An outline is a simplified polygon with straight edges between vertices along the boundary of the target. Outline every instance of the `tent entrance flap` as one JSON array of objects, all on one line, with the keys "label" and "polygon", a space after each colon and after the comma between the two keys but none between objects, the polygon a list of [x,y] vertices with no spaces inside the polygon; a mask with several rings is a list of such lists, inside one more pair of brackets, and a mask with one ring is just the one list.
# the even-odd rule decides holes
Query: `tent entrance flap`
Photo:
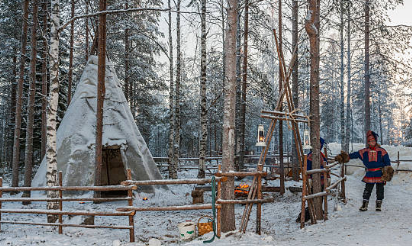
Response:
[{"label": "tent entrance flap", "polygon": [[[125,172],[126,172],[122,159],[120,148],[120,146],[108,146],[103,148],[102,153],[102,161],[103,159],[102,168],[102,175],[101,179],[102,185],[119,185],[121,182],[126,180],[126,176]],[[102,192],[102,196],[106,197],[119,196],[127,196],[127,191],[112,191],[110,192]]]}]

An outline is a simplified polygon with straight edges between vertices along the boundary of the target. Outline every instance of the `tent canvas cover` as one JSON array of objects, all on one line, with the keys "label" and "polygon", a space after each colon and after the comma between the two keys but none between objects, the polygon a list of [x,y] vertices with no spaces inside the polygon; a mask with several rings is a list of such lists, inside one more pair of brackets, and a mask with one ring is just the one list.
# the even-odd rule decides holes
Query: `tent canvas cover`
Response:
[{"label": "tent canvas cover", "polygon": [[[107,61],[105,78],[106,92],[104,101],[103,120],[103,153],[102,185],[115,185],[126,179],[126,170],[131,168],[132,180],[145,180],[162,179],[161,175],[146,144],[135,123],[129,106],[120,86],[120,82],[116,75],[113,64]],[[63,172],[63,186],[89,186],[94,185],[95,167],[96,110],[97,100],[97,82],[98,60],[97,56],[91,56],[85,68],[72,100],[57,131],[57,170]],[[46,186],[46,158],[44,158],[32,182],[32,186]],[[143,186],[144,191],[154,192],[154,187]]]}]

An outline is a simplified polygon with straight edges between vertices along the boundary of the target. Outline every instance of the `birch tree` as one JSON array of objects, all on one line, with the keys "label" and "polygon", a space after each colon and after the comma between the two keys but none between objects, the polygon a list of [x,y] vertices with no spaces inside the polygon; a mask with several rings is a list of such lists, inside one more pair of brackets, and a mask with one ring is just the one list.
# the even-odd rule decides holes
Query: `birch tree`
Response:
[{"label": "birch tree", "polygon": [[200,117],[201,125],[199,151],[199,165],[198,178],[205,178],[205,167],[207,143],[207,120],[206,85],[206,75],[207,77],[206,71],[207,67],[206,66],[207,62],[206,51],[206,41],[207,37],[206,28],[206,0],[201,0],[201,61],[200,94],[200,110],[201,108]]},{"label": "birch tree", "polygon": [[[56,120],[59,95],[59,30],[58,32],[60,19],[59,14],[59,0],[51,0],[50,27],[50,31],[51,35],[50,42],[49,60],[50,64],[50,90],[47,111],[47,143],[46,158],[47,162],[46,171],[46,180],[48,186],[57,186],[57,149],[56,144],[57,122]],[[58,209],[58,202],[47,202],[47,209]],[[57,198],[59,194],[55,191],[48,191],[47,194],[48,198]],[[57,220],[57,215],[48,215],[48,223],[53,223]]]}]

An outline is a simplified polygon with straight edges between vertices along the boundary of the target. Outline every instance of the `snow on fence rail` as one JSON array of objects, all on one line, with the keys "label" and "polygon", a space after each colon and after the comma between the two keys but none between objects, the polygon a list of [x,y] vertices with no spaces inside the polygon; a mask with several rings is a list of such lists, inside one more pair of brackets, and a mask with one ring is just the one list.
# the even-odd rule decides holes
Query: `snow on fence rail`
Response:
[{"label": "snow on fence rail", "polygon": [[[63,234],[63,227],[103,228],[116,229],[124,229],[129,230],[130,242],[134,242],[134,216],[135,212],[103,211],[82,211],[78,210],[68,211],[63,211],[63,202],[70,201],[84,201],[103,202],[112,201],[127,200],[129,206],[133,206],[133,192],[137,187],[133,185],[97,186],[75,186],[63,187],[62,182],[62,173],[59,171],[59,186],[47,187],[3,187],[3,181],[0,177],[0,231],[1,229],[1,224],[23,224],[30,225],[53,226],[57,226],[59,229],[59,234]],[[63,221],[62,215],[108,216],[129,216],[129,226],[89,225],[64,224]],[[59,223],[39,223],[23,221],[12,221],[2,220],[2,213],[35,214],[39,214],[58,215]],[[79,198],[73,197],[67,198],[63,198],[62,191],[127,191],[128,195],[127,197],[119,198]],[[2,209],[2,203],[9,202],[40,202],[42,201],[55,201],[59,202],[59,210],[23,209]],[[59,191],[59,198],[3,198],[1,193],[6,192],[37,191],[46,191],[49,190],[54,190]],[[129,168],[127,171],[128,180],[131,178],[131,173]]]}]

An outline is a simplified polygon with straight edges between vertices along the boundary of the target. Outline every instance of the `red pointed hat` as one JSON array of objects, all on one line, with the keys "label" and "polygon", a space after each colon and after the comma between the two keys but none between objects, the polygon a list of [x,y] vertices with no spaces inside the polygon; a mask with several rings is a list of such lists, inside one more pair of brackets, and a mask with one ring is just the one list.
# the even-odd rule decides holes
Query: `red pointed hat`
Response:
[{"label": "red pointed hat", "polygon": [[366,135],[367,137],[367,141],[369,141],[373,139],[377,142],[377,140],[378,134],[377,134],[374,132],[370,130],[369,130]]}]

